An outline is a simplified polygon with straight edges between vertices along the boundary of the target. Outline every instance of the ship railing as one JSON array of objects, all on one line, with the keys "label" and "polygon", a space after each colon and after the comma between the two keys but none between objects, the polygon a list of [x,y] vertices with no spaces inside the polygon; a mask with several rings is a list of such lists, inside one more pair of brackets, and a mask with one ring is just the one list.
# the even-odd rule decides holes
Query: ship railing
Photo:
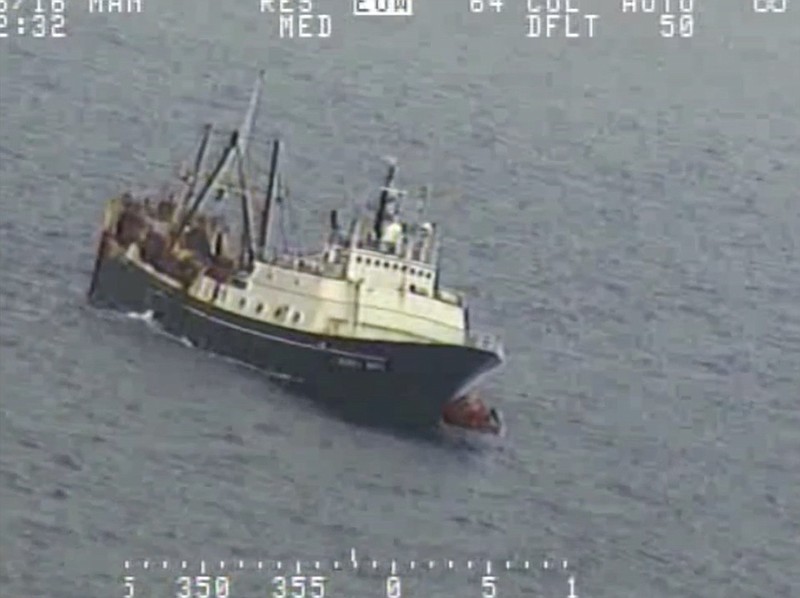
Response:
[{"label": "ship railing", "polygon": [[466,341],[467,346],[486,351],[494,352],[502,358],[504,357],[504,349],[502,341],[498,335],[486,332],[472,331],[467,334]]}]

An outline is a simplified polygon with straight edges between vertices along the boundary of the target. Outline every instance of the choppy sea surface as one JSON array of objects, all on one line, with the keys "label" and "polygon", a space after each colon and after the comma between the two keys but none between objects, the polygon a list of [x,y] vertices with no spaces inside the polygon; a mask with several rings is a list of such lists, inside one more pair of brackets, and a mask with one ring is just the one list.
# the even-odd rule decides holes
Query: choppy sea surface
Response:
[{"label": "choppy sea surface", "polygon": [[[340,559],[346,570],[328,573],[327,597],[385,597],[386,564],[396,559],[406,596],[479,597],[487,559],[491,559],[499,597],[565,598],[571,573],[579,596],[656,598],[800,596],[800,101],[800,7],[791,2],[787,13],[756,16],[747,2],[697,2],[694,38],[661,40],[656,17],[620,15],[616,6],[603,7],[595,39],[526,40],[522,2],[499,15],[469,15],[466,2],[418,2],[414,19],[357,19],[330,3],[334,35],[328,40],[278,40],[274,17],[259,17],[256,3],[149,2],[143,15],[88,15],[82,5],[70,4],[66,39],[36,39],[11,32],[0,47],[0,595],[19,598],[124,596],[123,575],[134,575],[136,596],[177,596],[180,561],[193,576],[206,559],[209,575],[230,575],[230,597],[270,596],[277,559],[293,574]],[[501,446],[479,448],[354,427],[276,389],[258,373],[181,345],[139,319],[97,312],[85,300],[103,202],[128,186],[157,188],[180,160],[191,160],[203,121],[237,126],[259,67],[267,73],[256,154],[278,133],[285,141],[297,230],[313,243],[332,207],[373,194],[383,175],[382,154],[398,156],[402,181],[440,190],[428,209],[446,232],[444,280],[471,293],[473,323],[502,332],[510,360],[487,388],[508,419],[509,436]],[[349,566],[351,547],[365,560],[357,572]]]}]

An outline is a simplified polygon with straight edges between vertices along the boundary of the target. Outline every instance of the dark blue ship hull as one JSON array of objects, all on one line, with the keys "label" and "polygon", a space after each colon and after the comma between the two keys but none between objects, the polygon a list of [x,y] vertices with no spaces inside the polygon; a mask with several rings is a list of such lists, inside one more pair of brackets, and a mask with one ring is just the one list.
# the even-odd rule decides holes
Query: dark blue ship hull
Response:
[{"label": "dark blue ship hull", "polygon": [[358,422],[406,427],[428,427],[439,423],[444,404],[465,390],[486,373],[500,365],[501,357],[493,351],[458,345],[408,343],[362,340],[313,334],[257,321],[224,311],[191,298],[182,291],[168,285],[122,256],[109,256],[101,245],[92,280],[90,299],[94,305],[139,313],[151,311],[153,319],[170,334],[187,339],[195,346],[257,367],[283,379],[299,392],[321,402],[345,417]]}]

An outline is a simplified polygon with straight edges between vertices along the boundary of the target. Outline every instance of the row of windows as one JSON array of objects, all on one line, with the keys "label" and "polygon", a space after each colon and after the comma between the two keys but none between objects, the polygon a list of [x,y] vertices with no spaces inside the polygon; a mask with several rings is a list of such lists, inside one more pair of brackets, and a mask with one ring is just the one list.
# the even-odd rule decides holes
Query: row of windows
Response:
[{"label": "row of windows", "polygon": [[[290,311],[289,306],[283,305],[275,309],[272,315],[275,319],[279,320],[284,319],[289,311]],[[302,313],[293,309],[291,317],[291,322],[294,324],[299,324],[302,320]],[[254,309],[256,314],[262,314],[269,309],[263,302],[257,302]],[[243,297],[239,299],[238,306],[240,310],[244,310],[247,306],[246,298]],[[226,299],[226,293],[223,289],[218,297],[223,301]]]},{"label": "row of windows", "polygon": [[429,279],[432,278],[432,272],[413,268],[409,268],[405,265],[400,266],[398,263],[385,261],[377,259],[372,259],[368,257],[362,260],[361,256],[356,256],[355,260],[357,264],[363,262],[368,266],[373,265],[377,267],[381,267],[381,265],[386,269],[400,270],[402,272],[408,271],[411,276],[417,276],[424,277]]},{"label": "row of windows", "polygon": [[[276,308],[273,313],[273,317],[279,320],[284,319],[289,311],[289,306],[283,305]],[[291,322],[295,324],[299,323],[302,318],[302,314],[298,311],[292,311]],[[255,314],[261,314],[268,309],[264,304],[259,302],[255,307]],[[244,298],[241,298],[239,304],[240,308],[244,309],[246,302]]]}]

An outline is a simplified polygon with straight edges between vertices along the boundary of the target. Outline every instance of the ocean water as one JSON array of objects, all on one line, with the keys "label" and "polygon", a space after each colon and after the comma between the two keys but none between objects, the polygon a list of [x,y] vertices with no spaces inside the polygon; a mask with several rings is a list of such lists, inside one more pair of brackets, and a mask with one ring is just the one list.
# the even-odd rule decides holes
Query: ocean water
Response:
[{"label": "ocean water", "polygon": [[[124,576],[132,576],[136,596],[182,596],[180,575],[229,576],[229,597],[277,596],[275,576],[327,576],[325,596],[384,597],[393,559],[406,597],[480,597],[488,559],[499,597],[565,598],[571,575],[578,597],[800,597],[800,195],[800,7],[791,1],[785,14],[755,15],[749,2],[697,1],[693,38],[660,39],[657,15],[621,15],[616,2],[602,7],[594,39],[525,39],[524,2],[508,3],[502,14],[469,14],[467,2],[417,2],[413,19],[354,19],[341,3],[317,3],[334,18],[331,39],[278,39],[275,17],[258,15],[258,2],[146,1],[142,15],[88,15],[83,3],[69,3],[65,39],[35,39],[12,31],[0,46],[0,595],[21,598],[126,596]],[[509,361],[486,388],[509,422],[509,436],[500,446],[475,447],[354,427],[276,389],[258,373],[184,346],[141,319],[91,310],[85,299],[104,200],[128,186],[157,188],[195,149],[202,123],[213,119],[221,128],[238,126],[257,69],[268,73],[254,153],[264,157],[273,134],[284,138],[296,231],[313,245],[331,208],[364,200],[381,181],[385,153],[399,157],[401,183],[432,184],[437,194],[428,211],[446,230],[444,280],[471,293],[473,322],[504,334]]]}]

